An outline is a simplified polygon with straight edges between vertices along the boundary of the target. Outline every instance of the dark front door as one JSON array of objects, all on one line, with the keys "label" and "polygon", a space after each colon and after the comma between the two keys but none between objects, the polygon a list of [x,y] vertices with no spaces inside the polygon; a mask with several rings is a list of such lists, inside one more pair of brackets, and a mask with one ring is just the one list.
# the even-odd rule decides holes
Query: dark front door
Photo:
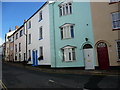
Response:
[{"label": "dark front door", "polygon": [[100,69],[108,69],[109,67],[109,60],[108,51],[106,43],[102,42],[98,44],[97,47],[98,60]]},{"label": "dark front door", "polygon": [[33,65],[31,66],[37,66],[38,65],[38,61],[37,50],[33,50],[32,54],[33,52],[32,57],[33,55]]}]

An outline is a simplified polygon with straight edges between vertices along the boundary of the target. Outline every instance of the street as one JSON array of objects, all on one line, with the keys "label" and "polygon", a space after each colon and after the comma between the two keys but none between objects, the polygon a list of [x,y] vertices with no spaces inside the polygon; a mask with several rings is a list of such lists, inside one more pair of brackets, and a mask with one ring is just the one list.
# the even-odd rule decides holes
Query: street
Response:
[{"label": "street", "polygon": [[89,88],[97,89],[95,88],[102,90],[101,88],[115,88],[117,89],[120,83],[120,76],[113,76],[93,75],[85,75],[65,74],[56,74],[43,72],[39,71],[29,70],[25,68],[14,66],[3,63],[3,75],[2,80],[6,87],[9,88],[81,88],[81,90],[84,88],[92,90]]}]

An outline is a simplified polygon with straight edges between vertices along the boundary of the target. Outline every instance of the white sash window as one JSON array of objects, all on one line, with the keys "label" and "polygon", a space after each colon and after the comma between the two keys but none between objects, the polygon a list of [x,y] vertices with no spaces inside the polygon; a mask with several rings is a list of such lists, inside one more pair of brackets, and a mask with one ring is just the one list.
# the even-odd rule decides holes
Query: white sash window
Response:
[{"label": "white sash window", "polygon": [[112,25],[113,29],[120,29],[120,12],[114,12],[116,13],[112,13]]},{"label": "white sash window", "polygon": [[75,51],[75,47],[67,46],[63,48],[62,49],[63,57],[63,61],[72,61],[76,60]]},{"label": "white sash window", "polygon": [[67,14],[72,14],[72,3],[68,2],[70,3],[66,3],[59,5],[60,16],[69,15]]},{"label": "white sash window", "polygon": [[66,24],[60,27],[61,31],[61,39],[65,39],[74,38],[74,28],[73,24]]}]

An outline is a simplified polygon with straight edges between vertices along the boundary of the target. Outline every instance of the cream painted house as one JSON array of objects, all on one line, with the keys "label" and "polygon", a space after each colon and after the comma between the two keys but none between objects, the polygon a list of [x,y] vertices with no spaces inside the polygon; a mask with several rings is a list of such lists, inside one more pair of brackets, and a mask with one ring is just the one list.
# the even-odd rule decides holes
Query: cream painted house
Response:
[{"label": "cream painted house", "polygon": [[120,7],[119,9],[120,2],[112,2],[115,0],[111,0],[111,2],[91,2],[91,9],[92,19],[93,29],[95,45],[96,57],[97,63],[96,61],[97,66],[98,66],[102,69],[108,69],[110,65],[111,66],[120,66],[120,35],[119,37],[120,33]]},{"label": "cream painted house", "polygon": [[[9,32],[5,34],[5,61],[9,61],[9,55],[10,57],[9,52],[9,45],[10,41],[9,43],[8,37],[12,35],[15,31],[16,30],[13,31],[9,30]],[[17,30],[17,27],[16,28]]]}]

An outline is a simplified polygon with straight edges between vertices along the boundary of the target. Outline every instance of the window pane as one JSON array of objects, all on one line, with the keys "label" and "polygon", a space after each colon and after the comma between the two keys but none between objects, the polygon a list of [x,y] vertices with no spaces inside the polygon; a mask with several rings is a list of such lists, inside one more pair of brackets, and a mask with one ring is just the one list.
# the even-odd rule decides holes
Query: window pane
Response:
[{"label": "window pane", "polygon": [[63,6],[63,15],[65,15],[65,6]]},{"label": "window pane", "polygon": [[70,38],[70,30],[68,25],[66,28],[66,38]]},{"label": "window pane", "polygon": [[31,34],[29,34],[29,44],[31,44]]},{"label": "window pane", "polygon": [[73,39],[74,35],[74,31],[73,26],[69,27],[71,28],[71,36]]},{"label": "window pane", "polygon": [[40,47],[39,56],[40,54],[40,60],[43,60],[43,47]]},{"label": "window pane", "polygon": [[72,5],[73,4],[69,3],[70,14],[72,14]]},{"label": "window pane", "polygon": [[61,28],[61,39],[63,39],[63,28]]},{"label": "window pane", "polygon": [[42,27],[40,27],[39,34],[39,39],[42,39],[43,37],[42,32],[43,34],[42,29]]},{"label": "window pane", "polygon": [[120,58],[120,41],[118,41],[117,44],[118,56],[119,60]]},{"label": "window pane", "polygon": [[73,60],[76,60],[75,52],[75,48],[72,48]]},{"label": "window pane", "polygon": [[68,4],[66,4],[66,14],[68,14]]},{"label": "window pane", "polygon": [[39,20],[42,20],[42,10],[39,14]]},{"label": "window pane", "polygon": [[59,9],[60,11],[60,16],[62,16],[62,9],[61,5]]},{"label": "window pane", "polygon": [[31,56],[31,50],[29,50],[29,59]]},{"label": "window pane", "polygon": [[31,28],[31,21],[29,21],[29,28]]},{"label": "window pane", "polygon": [[71,53],[69,51],[69,59],[71,62]]}]

